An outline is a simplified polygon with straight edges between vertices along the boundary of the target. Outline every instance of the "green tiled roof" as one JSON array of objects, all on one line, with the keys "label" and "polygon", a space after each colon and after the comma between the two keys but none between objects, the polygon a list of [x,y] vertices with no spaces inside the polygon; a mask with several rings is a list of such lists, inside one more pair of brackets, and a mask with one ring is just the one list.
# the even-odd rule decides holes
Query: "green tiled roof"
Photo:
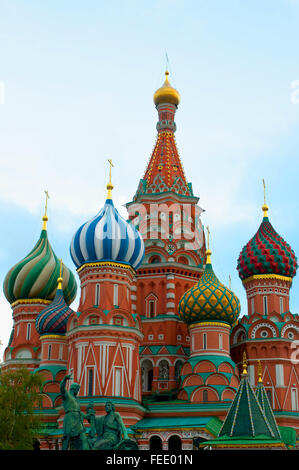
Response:
[{"label": "green tiled roof", "polygon": [[264,412],[259,403],[254,392],[249,383],[247,375],[243,375],[237,392],[220,432],[218,437],[237,438],[254,438],[261,435],[272,439],[276,438],[276,434],[272,429],[266,417]]},{"label": "green tiled roof", "polygon": [[268,399],[267,394],[264,387],[262,382],[258,382],[256,393],[257,398],[270,425],[272,430],[274,433],[274,437],[281,440],[281,436],[274,416],[273,411]]},{"label": "green tiled roof", "polygon": [[130,427],[135,430],[144,429],[176,428],[185,427],[192,428],[196,427],[201,428],[205,428],[211,420],[211,417],[187,416],[178,417],[174,416],[172,417],[152,417],[144,418],[134,425]]}]

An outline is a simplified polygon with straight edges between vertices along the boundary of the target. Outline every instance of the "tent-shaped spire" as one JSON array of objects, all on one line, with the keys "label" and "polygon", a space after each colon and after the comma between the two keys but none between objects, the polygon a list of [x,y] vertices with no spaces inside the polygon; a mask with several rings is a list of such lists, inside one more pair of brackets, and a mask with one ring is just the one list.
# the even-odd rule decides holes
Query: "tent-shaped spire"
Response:
[{"label": "tent-shaped spire", "polygon": [[262,377],[262,370],[260,361],[258,361],[259,365],[258,376],[258,381],[256,391],[256,396],[261,407],[266,417],[268,422],[270,425],[276,439],[281,439],[281,437],[272,408],[269,401],[266,391],[263,384]]},{"label": "tent-shaped spire", "polygon": [[277,438],[269,423],[265,414],[248,380],[246,356],[244,352],[243,363],[243,371],[240,385],[230,409],[219,433],[219,437],[226,436],[232,438],[241,437],[254,438],[258,436],[264,436],[270,438]]}]

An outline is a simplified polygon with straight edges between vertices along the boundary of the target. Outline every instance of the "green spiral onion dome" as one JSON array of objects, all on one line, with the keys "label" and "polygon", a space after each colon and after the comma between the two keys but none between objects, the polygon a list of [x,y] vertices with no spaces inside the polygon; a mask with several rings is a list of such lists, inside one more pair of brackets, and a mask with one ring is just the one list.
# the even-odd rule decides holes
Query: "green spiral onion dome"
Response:
[{"label": "green spiral onion dome", "polygon": [[240,278],[243,280],[254,275],[273,274],[279,275],[292,278],[295,276],[297,268],[297,259],[292,249],[274,229],[270,222],[267,214],[268,206],[264,205],[262,208],[264,212],[264,216],[261,224],[257,232],[243,248],[238,259],[237,268]]},{"label": "green spiral onion dome", "polygon": [[[57,281],[60,271],[60,262],[52,249],[47,236],[46,226],[44,221],[44,226],[41,232],[39,239],[34,247],[28,255],[10,269],[5,278],[3,287],[4,293],[7,299],[11,304],[20,300],[39,299],[37,300],[51,301],[54,299],[57,287]],[[62,288],[66,303],[69,304],[75,299],[77,288],[76,281],[72,272],[63,264],[64,278]],[[44,216],[43,221],[48,220]]]},{"label": "green spiral onion dome", "polygon": [[210,259],[211,250],[207,250],[207,261],[205,270],[198,283],[186,292],[179,301],[178,309],[180,318],[189,325],[195,323],[210,321],[224,322],[233,325],[239,316],[240,310],[240,302],[233,292],[222,284],[218,279],[214,273]]}]

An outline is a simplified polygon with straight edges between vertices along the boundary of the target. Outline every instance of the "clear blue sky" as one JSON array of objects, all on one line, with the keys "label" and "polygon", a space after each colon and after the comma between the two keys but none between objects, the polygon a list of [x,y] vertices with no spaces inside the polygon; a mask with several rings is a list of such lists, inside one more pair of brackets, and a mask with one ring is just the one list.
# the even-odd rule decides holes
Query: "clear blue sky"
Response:
[{"label": "clear blue sky", "polygon": [[[0,110],[0,279],[1,285],[9,268],[29,252],[39,237],[44,206],[44,189],[49,190],[49,238],[54,251],[75,272],[69,253],[69,245],[74,231],[99,210],[104,203],[108,173],[107,157],[115,162],[113,176],[115,204],[125,212],[121,205],[132,199],[155,142],[157,117],[152,98],[154,92],[163,82],[166,51],[169,58],[170,81],[181,93],[181,102],[176,117],[177,129],[176,138],[188,181],[193,183],[194,193],[200,197],[200,205],[204,208],[203,223],[210,226],[214,269],[219,278],[227,285],[229,273],[232,277],[232,288],[241,300],[243,315],[246,311],[245,293],[236,271],[237,258],[244,244],[254,235],[261,221],[263,197],[262,177],[266,179],[270,221],[299,256],[298,188],[299,106],[292,101],[292,83],[299,78],[299,0],[293,0],[165,0],[153,1],[52,0],[47,2],[35,0],[0,0],[0,101],[3,94]],[[8,341],[12,323],[10,306],[0,293],[0,338],[3,344],[0,357]],[[295,278],[291,292],[291,310],[299,313],[299,281]]]}]

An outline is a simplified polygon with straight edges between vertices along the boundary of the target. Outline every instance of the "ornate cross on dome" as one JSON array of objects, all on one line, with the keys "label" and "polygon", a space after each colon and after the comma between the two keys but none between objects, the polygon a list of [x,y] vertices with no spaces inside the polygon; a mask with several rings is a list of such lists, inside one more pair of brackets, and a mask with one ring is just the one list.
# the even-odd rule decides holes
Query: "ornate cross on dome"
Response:
[{"label": "ornate cross on dome", "polygon": [[268,217],[268,205],[266,203],[266,188],[265,181],[263,178],[262,182],[263,180],[264,194],[264,206],[263,204],[262,209],[264,213],[264,217]]},{"label": "ornate cross on dome", "polygon": [[110,165],[109,172],[109,181],[107,185],[108,194],[107,195],[107,199],[112,199],[112,195],[111,194],[113,187],[111,180],[111,171],[114,166],[111,159],[108,159],[109,165]]},{"label": "ornate cross on dome", "polygon": [[207,247],[209,251],[210,248],[210,231],[209,226],[206,227],[207,233]]},{"label": "ornate cross on dome", "polygon": [[47,190],[44,191],[46,195],[45,209],[45,213],[42,219],[43,221],[43,230],[47,230],[47,219],[48,221],[47,212],[47,207],[48,199],[50,198],[49,194]]}]

